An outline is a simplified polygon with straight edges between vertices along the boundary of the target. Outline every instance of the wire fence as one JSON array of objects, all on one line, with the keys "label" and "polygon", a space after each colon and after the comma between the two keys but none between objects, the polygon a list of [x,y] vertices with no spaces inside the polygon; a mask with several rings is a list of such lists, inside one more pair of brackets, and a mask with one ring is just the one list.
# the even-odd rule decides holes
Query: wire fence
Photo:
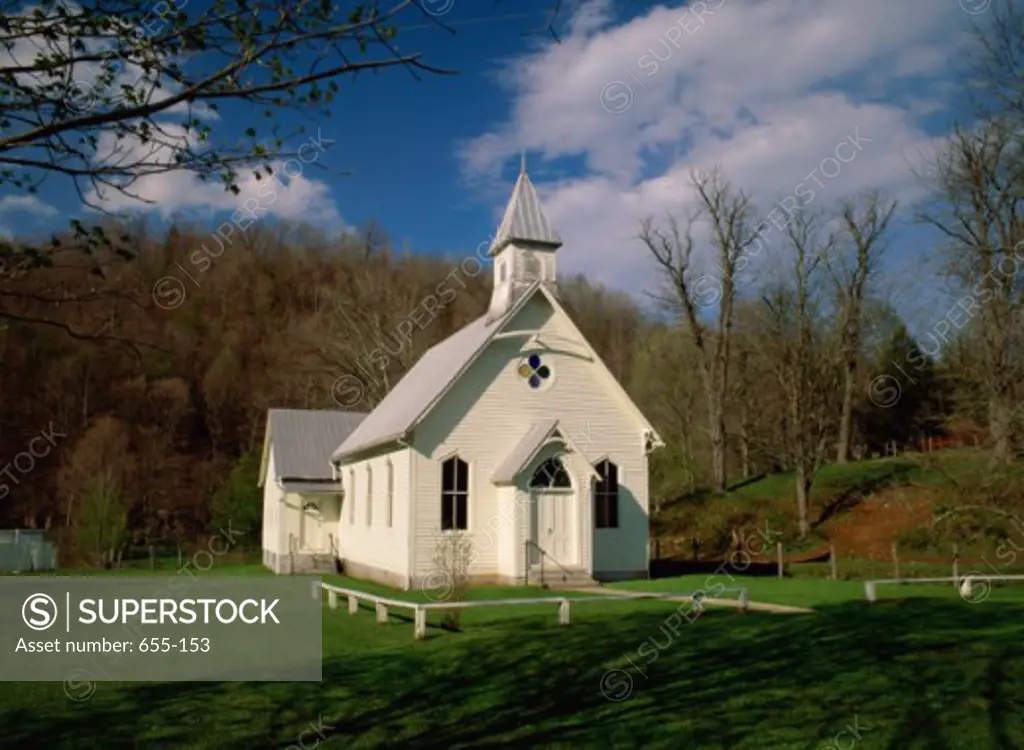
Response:
[{"label": "wire fence", "polygon": [[43,538],[43,530],[0,529],[0,572],[25,572],[54,570],[57,566],[57,551],[54,545]]}]

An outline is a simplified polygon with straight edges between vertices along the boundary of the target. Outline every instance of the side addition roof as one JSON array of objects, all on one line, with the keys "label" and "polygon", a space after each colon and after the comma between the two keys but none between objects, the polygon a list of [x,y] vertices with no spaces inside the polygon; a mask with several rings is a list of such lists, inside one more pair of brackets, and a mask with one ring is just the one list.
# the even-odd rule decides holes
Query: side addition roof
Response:
[{"label": "side addition roof", "polygon": [[264,454],[259,485],[263,485],[265,479],[268,451],[272,451],[277,479],[284,481],[329,482],[333,480],[330,462],[332,451],[353,433],[368,415],[361,412],[321,410],[269,409],[264,444]]}]

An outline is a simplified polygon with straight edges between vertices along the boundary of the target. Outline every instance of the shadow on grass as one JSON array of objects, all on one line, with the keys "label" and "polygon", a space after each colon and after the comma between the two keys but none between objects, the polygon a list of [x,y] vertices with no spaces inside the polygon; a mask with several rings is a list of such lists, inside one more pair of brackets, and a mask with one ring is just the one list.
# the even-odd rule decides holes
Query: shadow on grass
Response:
[{"label": "shadow on grass", "polygon": [[693,574],[706,573],[717,573],[725,575],[731,575],[761,577],[777,576],[778,572],[777,563],[746,561],[739,567],[728,561],[719,561],[709,560],[698,561],[676,558],[657,559],[650,562],[650,575],[651,579],[671,578]]},{"label": "shadow on grass", "polygon": [[[549,616],[467,624],[467,630],[414,644],[409,624],[375,625],[366,617],[325,626],[324,683],[201,683],[104,685],[91,702],[73,704],[56,685],[4,685],[0,691],[0,733],[6,746],[193,748],[286,748],[304,741],[306,747],[413,747],[418,748],[564,746],[579,747],[818,748],[854,722],[864,733],[857,750],[964,747],[1024,748],[1022,606],[911,599],[896,603],[840,605],[804,617],[710,612],[691,624],[664,627],[671,608],[574,609],[572,627],[558,628]],[[27,689],[39,694],[14,700]]]}]

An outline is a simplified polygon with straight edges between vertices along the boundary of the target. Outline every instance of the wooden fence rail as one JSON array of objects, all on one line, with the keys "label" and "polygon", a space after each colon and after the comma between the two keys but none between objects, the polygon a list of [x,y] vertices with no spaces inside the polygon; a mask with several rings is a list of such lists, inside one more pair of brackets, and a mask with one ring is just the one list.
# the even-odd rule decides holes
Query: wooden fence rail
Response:
[{"label": "wooden fence rail", "polygon": [[1001,580],[1024,580],[1024,575],[1008,575],[998,574],[993,577],[986,574],[979,575],[967,575],[962,578],[954,577],[914,578],[900,578],[882,579],[865,581],[865,595],[868,602],[877,602],[877,595],[876,586],[882,584],[905,585],[923,583],[952,583],[959,588],[961,596],[968,598],[972,596],[975,581],[991,581],[995,578]]},{"label": "wooden fence rail", "polygon": [[[416,640],[425,640],[427,632],[427,613],[432,610],[445,610],[495,606],[535,605],[542,604],[556,605],[560,625],[570,625],[570,603],[602,601],[606,602],[619,600],[630,601],[645,599],[678,599],[687,595],[679,594],[654,594],[650,593],[568,597],[554,596],[550,597],[473,601],[417,603],[369,594],[355,589],[341,587],[322,582],[314,582],[312,596],[317,599],[323,590],[327,592],[329,609],[337,609],[339,595],[347,597],[349,614],[355,614],[358,610],[360,601],[365,601],[374,605],[378,624],[387,624],[390,608],[412,610],[415,624],[414,635]],[[739,592],[740,609],[746,611],[749,600],[746,587],[730,587],[721,590]]]}]

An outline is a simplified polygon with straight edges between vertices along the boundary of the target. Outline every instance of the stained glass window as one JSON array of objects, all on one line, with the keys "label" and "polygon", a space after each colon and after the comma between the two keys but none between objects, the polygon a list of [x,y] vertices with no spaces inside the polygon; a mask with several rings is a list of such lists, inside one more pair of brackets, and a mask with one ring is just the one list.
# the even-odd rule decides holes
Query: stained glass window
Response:
[{"label": "stained glass window", "polygon": [[526,379],[531,388],[538,389],[548,380],[552,373],[548,365],[544,364],[540,356],[536,354],[531,354],[525,361],[520,364],[517,371],[522,378]]}]

